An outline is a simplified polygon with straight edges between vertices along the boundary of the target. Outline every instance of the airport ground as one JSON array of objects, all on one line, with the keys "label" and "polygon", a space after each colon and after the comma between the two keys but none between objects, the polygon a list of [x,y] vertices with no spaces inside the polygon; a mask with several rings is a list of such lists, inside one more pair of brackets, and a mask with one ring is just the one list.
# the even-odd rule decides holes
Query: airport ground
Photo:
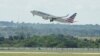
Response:
[{"label": "airport ground", "polygon": [[3,49],[2,47],[0,50],[0,56],[100,56],[100,49],[98,48],[10,48],[12,47],[8,48],[7,47]]}]

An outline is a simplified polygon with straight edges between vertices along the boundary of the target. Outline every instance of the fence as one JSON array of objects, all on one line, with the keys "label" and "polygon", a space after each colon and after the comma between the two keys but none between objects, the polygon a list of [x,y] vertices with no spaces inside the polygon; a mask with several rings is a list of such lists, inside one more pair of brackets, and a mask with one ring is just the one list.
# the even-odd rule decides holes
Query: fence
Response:
[{"label": "fence", "polygon": [[37,47],[31,48],[33,47],[0,47],[0,51],[37,51],[50,52],[54,52],[52,51],[57,52],[100,52],[100,48],[47,48]]}]

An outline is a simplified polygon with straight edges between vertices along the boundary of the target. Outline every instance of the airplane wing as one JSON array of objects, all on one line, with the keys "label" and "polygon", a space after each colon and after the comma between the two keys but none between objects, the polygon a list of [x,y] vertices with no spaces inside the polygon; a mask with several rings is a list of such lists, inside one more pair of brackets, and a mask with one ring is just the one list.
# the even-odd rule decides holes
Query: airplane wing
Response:
[{"label": "airplane wing", "polygon": [[67,16],[63,16],[60,18],[65,18],[69,16],[69,14],[65,15]]},{"label": "airplane wing", "polygon": [[44,19],[46,20],[49,19],[52,21],[54,21],[52,20],[56,18],[57,17],[46,13],[45,13],[38,11],[35,10],[30,12],[34,15],[33,16],[35,15],[40,16]]}]

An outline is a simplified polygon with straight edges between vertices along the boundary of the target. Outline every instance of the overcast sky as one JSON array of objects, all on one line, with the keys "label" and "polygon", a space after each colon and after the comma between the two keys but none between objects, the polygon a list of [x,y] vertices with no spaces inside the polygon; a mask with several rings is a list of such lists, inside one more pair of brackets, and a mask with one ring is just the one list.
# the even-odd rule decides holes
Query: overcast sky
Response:
[{"label": "overcast sky", "polygon": [[[70,15],[76,12],[78,13],[75,20],[79,22],[73,24],[100,24],[100,0],[0,0],[0,21],[9,21],[20,22],[24,22],[39,23],[51,23],[47,20],[43,20],[41,17],[37,16],[33,17],[31,13],[29,12],[32,10],[37,10],[51,14],[55,15],[56,16],[64,16],[68,14],[70,14]],[[55,21],[54,23],[56,23]]]}]

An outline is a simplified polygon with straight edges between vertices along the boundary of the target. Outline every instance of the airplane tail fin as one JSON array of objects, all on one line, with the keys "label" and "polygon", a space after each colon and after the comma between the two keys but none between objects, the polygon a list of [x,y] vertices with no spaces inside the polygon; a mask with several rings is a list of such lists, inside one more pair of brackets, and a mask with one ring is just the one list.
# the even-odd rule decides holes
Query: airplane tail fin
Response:
[{"label": "airplane tail fin", "polygon": [[74,19],[77,13],[75,13],[68,18],[73,19]]},{"label": "airplane tail fin", "polygon": [[75,13],[68,18],[73,21],[76,16],[77,13]]},{"label": "airplane tail fin", "polygon": [[77,13],[74,13],[74,14],[70,16],[67,20],[67,21],[72,22],[73,22],[75,18]]}]

